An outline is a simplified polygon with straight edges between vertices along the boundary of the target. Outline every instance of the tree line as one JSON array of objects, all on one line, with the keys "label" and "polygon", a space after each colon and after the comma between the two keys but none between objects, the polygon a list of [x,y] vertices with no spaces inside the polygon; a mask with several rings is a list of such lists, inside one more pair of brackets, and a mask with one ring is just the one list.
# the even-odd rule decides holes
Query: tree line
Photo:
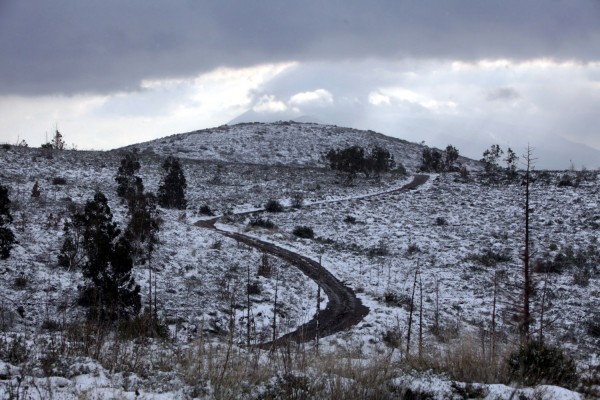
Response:
[{"label": "tree line", "polygon": [[393,155],[386,149],[377,146],[368,151],[360,146],[353,146],[343,149],[331,149],[325,154],[325,158],[328,163],[330,168],[334,170],[346,173],[351,177],[355,176],[359,173],[363,173],[368,177],[372,174],[378,174],[390,171],[396,164]]},{"label": "tree line", "polygon": [[[98,190],[85,204],[82,210],[74,213],[65,222],[63,228],[63,239],[57,261],[59,266],[69,269],[80,269],[84,282],[80,290],[78,303],[88,308],[88,318],[101,322],[109,322],[138,315],[141,309],[141,291],[132,274],[133,267],[146,265],[151,276],[150,260],[158,243],[158,234],[160,229],[157,206],[176,209],[185,209],[187,204],[185,193],[187,185],[184,172],[179,159],[171,156],[166,158],[162,165],[162,175],[157,196],[144,190],[143,180],[138,174],[141,166],[136,152],[130,152],[124,155],[115,177],[117,195],[128,208],[128,219],[123,229],[115,222],[105,194]],[[9,188],[0,184],[0,258],[6,259],[17,242],[10,226],[13,220],[10,210]],[[35,186],[31,196],[36,197]]]}]

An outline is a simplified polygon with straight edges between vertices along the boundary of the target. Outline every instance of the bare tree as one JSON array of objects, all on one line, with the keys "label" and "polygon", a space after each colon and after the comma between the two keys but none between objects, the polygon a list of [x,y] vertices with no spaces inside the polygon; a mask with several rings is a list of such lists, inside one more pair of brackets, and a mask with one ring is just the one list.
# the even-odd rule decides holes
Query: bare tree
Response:
[{"label": "bare tree", "polygon": [[[274,301],[273,310],[272,333],[272,341],[275,342],[277,335],[277,298],[278,294],[279,272],[279,268],[275,268],[275,284]],[[265,258],[266,252],[263,258],[264,260]]]},{"label": "bare tree", "polygon": [[417,277],[419,273],[419,261],[417,261],[417,266],[415,270],[414,280],[413,281],[413,286],[410,305],[408,325],[407,339],[406,354],[408,358],[410,351],[410,345],[412,325],[414,306],[414,299],[416,290],[417,282]]},{"label": "bare tree", "polygon": [[525,221],[524,251],[522,256],[523,264],[523,292],[520,327],[521,340],[525,343],[529,340],[530,332],[530,327],[532,320],[530,306],[532,290],[533,288],[531,276],[530,259],[530,215],[531,211],[530,204],[530,195],[531,173],[533,166],[532,148],[529,145],[524,156],[526,166],[524,186],[525,186],[525,211],[524,215]]}]

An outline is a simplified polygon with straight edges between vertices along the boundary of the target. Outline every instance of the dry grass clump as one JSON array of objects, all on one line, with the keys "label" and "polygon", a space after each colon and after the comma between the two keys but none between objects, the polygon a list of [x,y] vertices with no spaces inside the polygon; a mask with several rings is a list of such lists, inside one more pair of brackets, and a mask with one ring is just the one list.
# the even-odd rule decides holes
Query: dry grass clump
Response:
[{"label": "dry grass clump", "polygon": [[413,355],[407,359],[408,364],[418,370],[431,370],[448,376],[452,379],[463,382],[496,383],[508,383],[510,379],[506,361],[507,357],[516,348],[511,345],[499,342],[492,353],[489,348],[482,348],[481,341],[475,334],[466,334],[442,347],[437,346],[429,348],[422,352],[421,356]]}]

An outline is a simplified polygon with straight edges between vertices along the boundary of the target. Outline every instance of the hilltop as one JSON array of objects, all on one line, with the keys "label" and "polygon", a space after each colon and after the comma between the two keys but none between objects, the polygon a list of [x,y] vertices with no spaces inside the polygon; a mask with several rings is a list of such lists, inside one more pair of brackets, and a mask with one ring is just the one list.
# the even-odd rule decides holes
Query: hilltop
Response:
[{"label": "hilltop", "polygon": [[[187,159],[232,162],[265,165],[282,165],[312,167],[325,167],[322,155],[330,149],[340,149],[352,146],[360,146],[367,149],[377,146],[385,148],[393,155],[396,162],[403,165],[408,171],[417,171],[420,165],[424,145],[415,143],[374,132],[322,124],[286,121],[271,123],[242,123],[230,126],[226,125],[214,128],[173,135],[147,142],[128,146],[123,149],[136,148],[142,152],[163,155],[172,155]],[[479,168],[477,162],[461,157],[461,162],[467,165],[469,169]]]}]

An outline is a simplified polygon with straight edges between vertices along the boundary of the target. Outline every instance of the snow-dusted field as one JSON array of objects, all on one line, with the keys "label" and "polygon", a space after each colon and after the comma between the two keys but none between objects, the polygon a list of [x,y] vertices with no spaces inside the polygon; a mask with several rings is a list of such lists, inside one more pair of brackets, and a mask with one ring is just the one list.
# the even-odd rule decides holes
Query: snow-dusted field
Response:
[{"label": "snow-dusted field", "polygon": [[[82,284],[81,273],[56,266],[64,221],[99,189],[107,195],[116,221],[124,228],[127,208],[117,199],[114,179],[121,157],[117,152],[45,152],[39,149],[0,149],[0,184],[10,187],[14,221],[12,228],[19,241],[8,260],[0,260],[1,359],[0,380],[15,367],[21,368],[12,375],[57,376],[44,382],[66,398],[78,398],[72,393],[87,393],[93,398],[135,398],[134,387],[141,387],[161,398],[193,397],[185,390],[174,389],[191,384],[181,376],[181,369],[161,373],[162,358],[192,348],[199,338],[215,345],[246,343],[246,280],[248,269],[256,292],[251,296],[252,342],[270,340],[272,333],[274,290],[278,286],[277,334],[288,332],[312,317],[316,308],[317,285],[291,266],[271,257],[268,262],[280,270],[279,280],[256,275],[263,255],[212,230],[193,226],[202,217],[198,209],[205,204],[222,217],[217,226],[260,238],[318,260],[338,278],[356,291],[371,313],[353,329],[322,339],[320,348],[325,352],[343,349],[366,359],[388,351],[383,338],[391,332],[399,332],[404,346],[414,280],[417,275],[415,322],[422,297],[424,342],[429,350],[463,337],[475,337],[478,346],[488,347],[496,278],[497,307],[496,336],[508,344],[515,339],[514,303],[518,303],[523,265],[519,258],[523,245],[523,188],[520,183],[486,184],[475,178],[463,181],[455,174],[433,175],[425,185],[413,191],[384,194],[410,180],[409,176],[387,175],[378,180],[357,179],[352,186],[344,185],[344,178],[318,166],[310,151],[304,156],[286,153],[281,162],[297,157],[301,166],[240,164],[204,149],[201,157],[189,150],[188,136],[217,135],[218,130],[166,139],[167,147],[151,144],[152,152],[141,153],[141,174],[147,191],[156,191],[159,183],[161,154],[171,154],[175,144],[188,151],[174,153],[205,159],[182,161],[188,184],[188,211],[161,210],[160,243],[152,261],[160,317],[169,324],[173,339],[167,344],[152,342],[156,347],[144,350],[134,346],[144,356],[128,375],[127,369],[111,368],[103,357],[101,362],[69,356],[44,371],[38,366],[44,353],[38,350],[59,337],[71,321],[84,321],[85,310],[76,305],[77,287]],[[580,266],[565,266],[560,274],[535,272],[534,313],[538,329],[543,301],[546,340],[563,345],[576,358],[581,372],[599,364],[599,338],[588,334],[588,323],[598,320],[600,285],[597,252],[600,235],[600,182],[596,173],[576,187],[557,187],[561,174],[541,175],[532,186],[532,235],[535,260],[548,261],[570,248],[587,256]],[[235,216],[239,212],[260,208],[271,198],[287,204],[299,193],[304,199],[304,207],[277,213],[260,212],[255,215],[272,220],[275,229],[247,228],[252,215]],[[148,267],[137,266],[134,279],[142,286],[142,304],[148,304]],[[299,239],[291,233],[296,226],[310,226],[316,239]],[[8,357],[11,348],[31,349],[24,362]],[[238,128],[239,143],[230,142],[234,153],[244,148],[244,124]],[[38,180],[42,195],[32,199],[31,189]],[[414,321],[412,352],[416,351],[417,325]],[[230,336],[230,311],[234,310],[234,335]],[[0,390],[16,390],[12,380]],[[56,177],[66,178],[66,184],[53,184]],[[45,398],[32,389],[27,392],[34,398]],[[205,146],[223,146],[216,138]],[[405,165],[415,164],[413,151]],[[498,387],[496,393],[509,393],[510,389]],[[549,388],[550,398],[560,392]],[[414,378],[411,385],[427,378]],[[205,161],[214,156],[219,162]]]},{"label": "snow-dusted field", "polygon": [[[435,322],[459,336],[461,330],[481,332],[490,329],[494,290],[494,277],[498,275],[498,330],[509,336],[516,328],[514,304],[519,302],[523,270],[520,256],[524,241],[524,190],[519,181],[510,184],[496,185],[457,181],[456,174],[434,176],[422,187],[414,191],[338,202],[317,204],[298,210],[268,215],[278,228],[276,232],[262,233],[261,237],[318,259],[321,254],[325,267],[361,294],[363,300],[371,309],[369,316],[349,335],[362,343],[377,342],[387,330],[399,325],[405,331],[415,271],[419,267],[418,281],[423,286],[425,331],[432,332]],[[576,187],[557,187],[555,178],[549,185],[540,180],[532,186],[531,200],[532,213],[531,228],[534,260],[547,261],[571,245],[577,251],[596,251],[588,267],[566,267],[562,273],[534,273],[536,292],[534,299],[534,313],[539,316],[544,295],[544,336],[576,352],[583,363],[598,363],[598,339],[586,333],[587,323],[598,317],[600,287],[598,258],[599,222],[598,206],[600,199],[597,177]],[[298,239],[290,233],[299,225],[312,227],[318,240]],[[487,252],[502,255],[504,259],[496,263],[481,261],[479,257]],[[589,267],[589,280],[577,283],[577,276]],[[348,215],[356,221],[349,222]]]}]

